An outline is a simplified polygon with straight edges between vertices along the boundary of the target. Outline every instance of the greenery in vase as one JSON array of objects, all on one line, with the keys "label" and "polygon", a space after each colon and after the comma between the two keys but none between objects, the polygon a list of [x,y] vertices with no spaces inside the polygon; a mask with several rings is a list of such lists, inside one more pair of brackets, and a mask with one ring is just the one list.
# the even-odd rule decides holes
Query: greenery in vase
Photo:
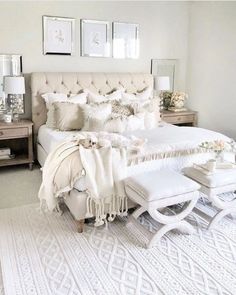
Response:
[{"label": "greenery in vase", "polygon": [[161,94],[161,98],[164,109],[168,109],[168,108],[170,105],[171,99],[173,92],[171,91],[163,91]]}]

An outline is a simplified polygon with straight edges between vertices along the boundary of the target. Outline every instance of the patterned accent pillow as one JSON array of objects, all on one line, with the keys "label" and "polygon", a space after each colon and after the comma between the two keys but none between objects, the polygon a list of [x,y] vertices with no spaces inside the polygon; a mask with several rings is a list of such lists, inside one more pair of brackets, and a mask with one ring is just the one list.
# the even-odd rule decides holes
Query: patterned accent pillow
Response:
[{"label": "patterned accent pillow", "polygon": [[122,105],[119,101],[115,100],[110,102],[112,106],[112,113],[115,114],[121,115],[124,116],[129,116],[134,114],[134,111],[132,107],[130,106],[132,105]]}]

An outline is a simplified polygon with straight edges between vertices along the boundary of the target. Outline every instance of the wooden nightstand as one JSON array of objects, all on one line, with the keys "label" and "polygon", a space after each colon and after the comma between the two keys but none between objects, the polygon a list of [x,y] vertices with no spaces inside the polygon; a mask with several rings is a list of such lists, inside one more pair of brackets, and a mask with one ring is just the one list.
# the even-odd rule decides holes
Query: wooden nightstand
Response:
[{"label": "wooden nightstand", "polygon": [[174,112],[166,110],[162,110],[164,111],[161,111],[161,119],[166,122],[172,124],[182,126],[197,126],[198,113],[194,111],[189,110],[180,112]]},{"label": "wooden nightstand", "polygon": [[15,154],[15,158],[11,159],[0,159],[0,167],[5,166],[23,164],[28,164],[31,171],[33,167],[33,150],[32,129],[33,123],[28,120],[19,120],[21,121],[9,123],[0,122],[0,147],[9,147],[11,150],[11,154]]}]

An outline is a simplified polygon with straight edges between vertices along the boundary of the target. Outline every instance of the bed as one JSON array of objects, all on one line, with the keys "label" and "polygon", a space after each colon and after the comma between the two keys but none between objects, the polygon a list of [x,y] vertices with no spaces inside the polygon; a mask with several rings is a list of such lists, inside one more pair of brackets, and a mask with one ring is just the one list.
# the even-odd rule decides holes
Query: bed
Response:
[{"label": "bed", "polygon": [[[41,95],[49,92],[70,94],[71,93],[79,93],[80,90],[86,88],[103,95],[122,85],[130,93],[140,91],[148,86],[153,87],[153,78],[151,74],[135,73],[32,73],[31,80],[32,102],[32,118],[34,125],[34,134],[37,151],[37,158],[41,166],[43,166],[48,154],[61,142],[69,138],[80,131],[70,131],[62,132],[48,128],[45,124],[47,116],[47,112],[46,107]],[[128,176],[145,171],[149,171],[166,167],[178,171],[185,167],[190,166],[194,163],[202,163],[213,156],[203,151],[195,150],[196,144],[201,141],[219,139],[228,140],[228,138],[220,134],[203,129],[191,127],[178,127],[161,122],[156,129],[148,131],[138,131],[132,132],[135,136],[148,138],[148,141],[153,149],[153,153],[150,149],[149,156],[142,157],[142,156],[130,158],[128,166]],[[83,221],[86,213],[86,204],[87,194],[78,190],[76,183],[65,202],[76,220]],[[130,132],[125,132],[125,136],[130,135]],[[158,147],[161,152],[154,152]],[[134,205],[131,202],[130,206]]]}]

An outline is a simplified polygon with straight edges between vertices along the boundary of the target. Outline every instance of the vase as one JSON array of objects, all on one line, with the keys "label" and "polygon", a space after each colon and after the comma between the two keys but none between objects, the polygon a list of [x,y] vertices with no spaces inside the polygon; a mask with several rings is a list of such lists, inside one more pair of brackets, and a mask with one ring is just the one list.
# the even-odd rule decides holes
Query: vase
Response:
[{"label": "vase", "polygon": [[215,157],[216,163],[220,163],[224,162],[224,152],[222,151],[218,151],[215,153]]},{"label": "vase", "polygon": [[174,105],[175,108],[183,108],[184,106],[184,101],[180,100],[182,101],[175,102]]}]

